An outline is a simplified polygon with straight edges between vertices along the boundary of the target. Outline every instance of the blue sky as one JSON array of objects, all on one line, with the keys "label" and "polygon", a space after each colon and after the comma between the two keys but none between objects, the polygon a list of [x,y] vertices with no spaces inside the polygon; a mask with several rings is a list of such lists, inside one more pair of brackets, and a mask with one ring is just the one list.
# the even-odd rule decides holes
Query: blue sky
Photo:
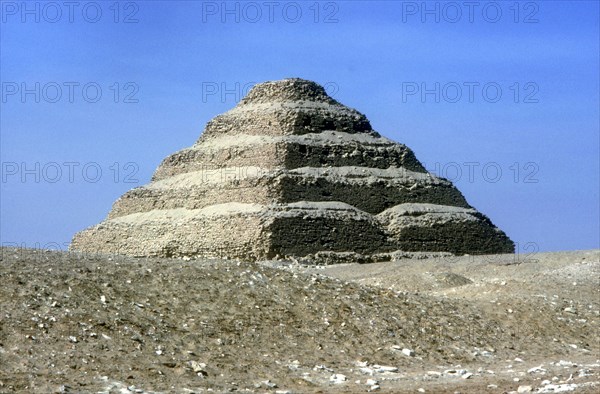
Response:
[{"label": "blue sky", "polygon": [[595,1],[474,2],[472,10],[463,2],[352,1],[318,2],[213,2],[191,1],[80,2],[73,8],[61,2],[20,2],[2,1],[0,9],[1,148],[2,174],[0,220],[0,239],[3,245],[65,247],[75,232],[102,221],[119,195],[132,188],[147,183],[163,157],[194,143],[208,120],[232,107],[252,83],[297,76],[323,83],[336,99],[365,113],[377,131],[412,148],[428,169],[453,180],[472,205],[486,214],[516,242],[521,252],[600,248],[599,2]]}]

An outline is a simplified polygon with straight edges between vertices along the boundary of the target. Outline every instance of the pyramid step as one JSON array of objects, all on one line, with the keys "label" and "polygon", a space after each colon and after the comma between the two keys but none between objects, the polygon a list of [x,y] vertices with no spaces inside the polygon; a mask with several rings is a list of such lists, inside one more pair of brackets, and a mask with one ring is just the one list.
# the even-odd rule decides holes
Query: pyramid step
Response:
[{"label": "pyramid step", "polygon": [[353,135],[341,132],[329,131],[325,133],[308,134],[301,136],[278,136],[274,137],[241,135],[236,137],[230,136],[221,136],[214,138],[202,138],[192,147],[176,152],[165,159],[154,173],[153,181],[184,173],[230,167],[238,167],[255,166],[267,169],[284,167],[290,169],[302,167],[355,166],[379,168],[402,167],[408,170],[425,173],[426,171],[410,149],[404,145],[395,143],[387,139],[370,135]]},{"label": "pyramid step", "polygon": [[216,135],[266,135],[271,136],[300,135],[332,130],[349,133],[361,133],[374,132],[367,118],[357,111],[339,104],[311,103],[282,102],[279,103],[253,104],[241,105],[221,115],[217,116],[207,123],[203,135],[208,137]]},{"label": "pyramid step", "polygon": [[249,166],[190,172],[153,182],[146,186],[132,189],[115,202],[108,218],[157,209],[185,208],[190,209],[202,208],[217,203],[236,202],[266,204],[271,203],[288,203],[305,200],[312,201],[339,201],[349,204],[369,213],[376,214],[390,207],[407,202],[416,202],[469,207],[463,196],[450,182],[426,173],[413,172],[400,168],[379,169],[363,167],[306,167],[290,170],[283,169],[267,170],[257,167]]},{"label": "pyramid step", "polygon": [[[111,253],[138,256],[161,256],[166,257],[199,256],[221,258],[225,256],[254,260],[290,255],[304,256],[319,250],[344,251],[352,248],[363,253],[371,253],[382,248],[386,241],[385,235],[373,216],[346,204],[335,202],[299,202],[291,204],[267,205],[234,203],[214,205],[200,209],[189,210],[185,209],[157,210],[133,214],[109,220],[76,235],[72,242],[73,248],[88,253]],[[362,234],[360,239],[356,239],[356,234]]]},{"label": "pyramid step", "polygon": [[457,255],[470,254],[514,253],[514,244],[503,232],[496,228],[486,216],[473,209],[459,207],[430,204],[406,203],[391,208],[377,215],[377,219],[386,227],[390,243],[394,244],[399,250],[408,251],[450,252]]}]

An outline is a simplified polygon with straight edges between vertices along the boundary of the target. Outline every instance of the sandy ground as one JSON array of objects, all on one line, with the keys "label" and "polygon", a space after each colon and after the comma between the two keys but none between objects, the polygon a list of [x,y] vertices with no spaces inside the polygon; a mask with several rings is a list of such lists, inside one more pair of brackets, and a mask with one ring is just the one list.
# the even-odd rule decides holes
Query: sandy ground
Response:
[{"label": "sandy ground", "polygon": [[391,393],[450,393],[561,392],[596,393],[600,391],[600,250],[535,254],[404,260],[366,265],[350,264],[312,268],[288,262],[193,261],[81,255],[74,253],[2,248],[0,260],[0,392],[63,392],[148,393],[153,392],[360,393],[372,391]]}]

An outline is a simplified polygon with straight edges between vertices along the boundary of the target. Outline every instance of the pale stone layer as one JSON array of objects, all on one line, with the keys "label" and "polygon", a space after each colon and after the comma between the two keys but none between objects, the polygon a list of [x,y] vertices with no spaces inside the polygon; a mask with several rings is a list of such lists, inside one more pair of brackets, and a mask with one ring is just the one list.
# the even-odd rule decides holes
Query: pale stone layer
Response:
[{"label": "pale stone layer", "polygon": [[[358,253],[372,253],[384,246],[385,237],[377,221],[372,216],[353,207],[339,202],[299,202],[285,205],[268,205],[232,203],[215,205],[201,209],[190,210],[186,209],[157,210],[133,214],[109,220],[76,235],[72,242],[72,249],[93,253],[115,253],[120,254],[177,257],[188,256],[221,257],[233,257],[254,260],[296,255],[303,256],[318,250],[345,251],[350,240]],[[355,239],[357,234],[361,234],[361,238]]]}]

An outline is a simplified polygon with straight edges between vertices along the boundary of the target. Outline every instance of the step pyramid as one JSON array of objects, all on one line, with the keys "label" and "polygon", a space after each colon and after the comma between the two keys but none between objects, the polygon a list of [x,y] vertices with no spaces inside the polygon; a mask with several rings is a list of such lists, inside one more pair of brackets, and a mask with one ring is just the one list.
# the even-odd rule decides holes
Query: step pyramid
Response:
[{"label": "step pyramid", "polygon": [[96,253],[115,253],[136,256],[230,258],[250,260],[317,257],[333,261],[349,256],[371,259],[381,259],[407,252],[443,252],[458,254],[513,253],[514,243],[486,217],[469,205],[462,194],[447,180],[428,173],[408,147],[383,137],[373,130],[365,115],[330,98],[323,87],[313,82],[295,78],[262,83],[255,86],[235,108],[210,120],[195,144],[164,159],[147,185],[130,190],[115,202],[106,220],[75,235],[70,249]]}]

